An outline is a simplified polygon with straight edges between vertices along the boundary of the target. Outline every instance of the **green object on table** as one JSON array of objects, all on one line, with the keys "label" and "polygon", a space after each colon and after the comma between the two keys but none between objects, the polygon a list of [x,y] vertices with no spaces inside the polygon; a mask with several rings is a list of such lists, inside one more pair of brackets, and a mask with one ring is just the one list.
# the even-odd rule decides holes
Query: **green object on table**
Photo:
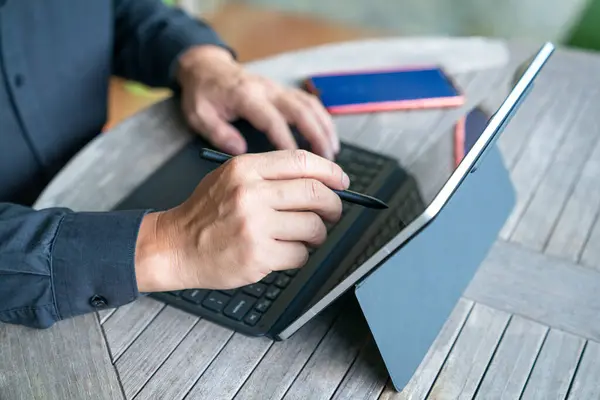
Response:
[{"label": "green object on table", "polygon": [[581,14],[579,21],[575,23],[573,28],[565,39],[565,44],[570,46],[593,50],[600,50],[600,0],[590,0]]}]

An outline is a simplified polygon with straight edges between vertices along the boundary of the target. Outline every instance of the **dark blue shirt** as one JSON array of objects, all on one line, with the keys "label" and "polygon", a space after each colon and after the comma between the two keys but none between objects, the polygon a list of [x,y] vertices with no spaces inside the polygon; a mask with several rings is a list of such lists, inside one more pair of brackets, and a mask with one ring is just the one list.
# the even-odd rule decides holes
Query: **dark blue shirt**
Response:
[{"label": "dark blue shirt", "polygon": [[0,321],[40,328],[49,327],[57,321],[105,307],[116,307],[132,301],[138,297],[134,265],[135,245],[140,222],[145,212],[80,213],[58,208],[35,211],[30,207],[43,189],[68,160],[101,131],[107,116],[107,93],[110,75],[116,75],[153,86],[176,88],[174,73],[178,56],[192,45],[209,44],[224,45],[212,29],[204,23],[193,19],[177,9],[164,6],[160,0],[130,0],[98,1],[70,0],[0,0]]}]

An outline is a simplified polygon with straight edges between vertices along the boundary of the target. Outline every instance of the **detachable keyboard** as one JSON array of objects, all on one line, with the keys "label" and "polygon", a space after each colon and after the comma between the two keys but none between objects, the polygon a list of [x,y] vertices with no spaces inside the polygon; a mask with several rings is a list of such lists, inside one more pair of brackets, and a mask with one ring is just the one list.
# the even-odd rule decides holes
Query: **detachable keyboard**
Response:
[{"label": "detachable keyboard", "polygon": [[[248,335],[268,335],[275,324],[280,325],[304,308],[333,273],[377,216],[378,211],[344,202],[342,217],[335,225],[328,225],[328,237],[325,243],[317,249],[312,250],[308,261],[301,269],[273,272],[259,282],[233,290],[213,290],[195,289],[172,292],[156,293],[151,296],[166,303]],[[377,197],[387,202],[406,178],[404,171],[400,168],[396,160],[347,144],[343,144],[336,161],[349,176],[351,183],[350,189]]]}]

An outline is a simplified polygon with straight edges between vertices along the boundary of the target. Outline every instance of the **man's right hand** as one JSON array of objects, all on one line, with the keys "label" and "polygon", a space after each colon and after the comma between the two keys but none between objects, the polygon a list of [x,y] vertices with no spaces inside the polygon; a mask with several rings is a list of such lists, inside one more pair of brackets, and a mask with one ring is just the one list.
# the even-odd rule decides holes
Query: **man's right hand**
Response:
[{"label": "man's right hand", "polygon": [[273,271],[302,267],[308,259],[308,247],[320,246],[327,237],[324,221],[335,222],[341,217],[342,201],[331,189],[345,190],[349,185],[348,177],[338,165],[314,154],[301,150],[293,150],[243,155],[235,157],[205,177],[188,200],[169,211],[148,214],[142,222],[136,250],[136,275],[140,292],[168,291],[191,288],[226,289],[238,287],[259,281]]}]

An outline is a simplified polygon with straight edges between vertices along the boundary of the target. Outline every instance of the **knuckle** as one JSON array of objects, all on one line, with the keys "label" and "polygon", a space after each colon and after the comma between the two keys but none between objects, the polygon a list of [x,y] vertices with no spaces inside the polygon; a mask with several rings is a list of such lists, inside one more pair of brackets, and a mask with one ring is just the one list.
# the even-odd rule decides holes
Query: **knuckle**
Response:
[{"label": "knuckle", "polygon": [[255,80],[243,80],[245,81],[241,82],[238,88],[239,94],[244,97],[248,98],[253,99],[260,93],[260,87]]},{"label": "knuckle", "polygon": [[244,156],[240,156],[230,159],[227,163],[228,171],[232,178],[236,179],[237,178],[242,178],[247,170],[247,164]]},{"label": "knuckle", "polygon": [[[237,185],[233,190],[232,196],[231,198],[233,202],[234,209],[239,210],[245,210],[247,206],[251,199],[250,189],[246,186],[242,185]],[[243,220],[244,224],[249,222],[244,219]]]},{"label": "knuckle", "polygon": [[291,259],[289,265],[285,266],[290,269],[294,269],[303,267],[309,260],[310,255],[307,247],[302,245],[302,249],[301,249],[294,253],[293,259]]},{"label": "knuckle", "polygon": [[339,178],[341,182],[341,179],[343,172],[341,168],[335,163],[334,162],[330,162],[330,174],[332,178]]},{"label": "knuckle", "polygon": [[319,181],[311,179],[307,179],[305,180],[305,184],[306,192],[308,197],[310,201],[318,202],[321,198],[322,197],[321,192],[321,184]]},{"label": "knuckle", "polygon": [[309,152],[303,149],[299,149],[297,150],[293,150],[292,152],[292,156],[295,161],[296,164],[300,171],[308,171],[309,163]]},{"label": "knuckle", "polygon": [[292,267],[296,268],[300,268],[304,266],[309,261],[310,255],[308,248],[306,246],[302,246],[302,248],[296,262]]},{"label": "knuckle", "polygon": [[325,238],[325,227],[323,222],[319,216],[315,214],[312,214],[311,219],[309,231],[311,236],[310,239],[320,244]]},{"label": "knuckle", "polygon": [[300,265],[299,263],[298,267],[302,267],[303,266],[309,261],[310,255],[309,251],[307,247],[304,247],[302,255]]}]

